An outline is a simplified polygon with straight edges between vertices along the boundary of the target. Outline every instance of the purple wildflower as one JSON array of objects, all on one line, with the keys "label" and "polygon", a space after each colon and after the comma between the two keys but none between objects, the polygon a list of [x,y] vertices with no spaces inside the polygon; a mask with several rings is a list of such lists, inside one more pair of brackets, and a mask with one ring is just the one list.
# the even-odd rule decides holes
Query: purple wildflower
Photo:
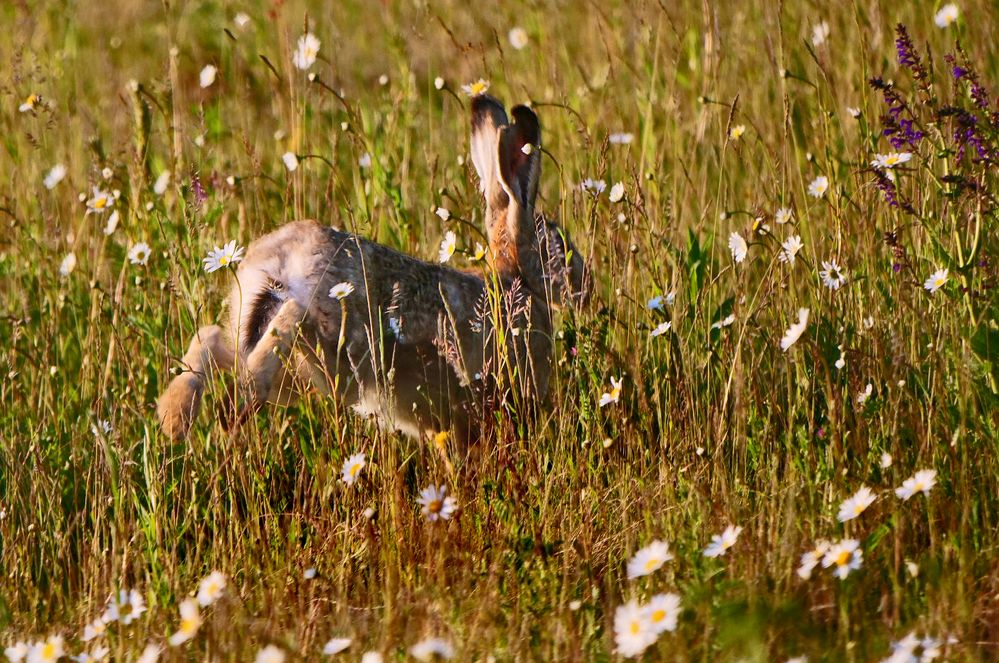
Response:
[{"label": "purple wildflower", "polygon": [[906,29],[904,25],[900,23],[896,25],[896,47],[899,63],[910,70],[916,80],[922,80],[926,78],[927,73]]},{"label": "purple wildflower", "polygon": [[192,181],[191,186],[194,197],[195,205],[199,207],[207,200],[208,196],[202,184],[198,173],[194,173],[192,176]]}]

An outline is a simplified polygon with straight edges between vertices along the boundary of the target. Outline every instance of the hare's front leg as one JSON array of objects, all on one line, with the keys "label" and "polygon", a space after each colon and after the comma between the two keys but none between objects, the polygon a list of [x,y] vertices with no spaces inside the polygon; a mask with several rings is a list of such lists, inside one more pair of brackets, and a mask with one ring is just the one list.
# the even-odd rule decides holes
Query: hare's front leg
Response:
[{"label": "hare's front leg", "polygon": [[262,337],[246,358],[243,369],[248,382],[254,407],[259,407],[268,401],[279,402],[288,402],[291,398],[293,376],[301,374],[304,370],[297,365],[302,358],[292,356],[296,342],[300,341],[307,310],[294,300],[288,300],[283,304],[269,324]]},{"label": "hare's front leg", "polygon": [[232,369],[234,355],[223,330],[215,325],[201,328],[194,336],[182,360],[183,372],[173,378],[157,403],[157,413],[162,429],[167,436],[174,440],[184,439],[198,413],[206,379],[212,371]]}]

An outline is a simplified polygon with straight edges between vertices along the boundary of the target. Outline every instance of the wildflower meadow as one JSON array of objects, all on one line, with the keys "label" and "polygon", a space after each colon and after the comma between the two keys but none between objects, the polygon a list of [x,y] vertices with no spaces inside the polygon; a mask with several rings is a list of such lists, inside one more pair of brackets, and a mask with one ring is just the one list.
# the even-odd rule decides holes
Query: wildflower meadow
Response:
[{"label": "wildflower meadow", "polygon": [[[8,661],[497,661],[999,661],[999,32],[995,3],[748,1],[527,2],[230,0],[136,1],[13,0],[0,4],[0,543],[0,648]],[[447,427],[413,437],[343,405],[334,390],[310,389],[295,403],[244,409],[226,370],[203,376],[203,405],[183,440],[163,433],[156,404],[172,378],[191,373],[181,360],[196,329],[228,319],[224,304],[258,237],[294,220],[312,219],[448,270],[493,270],[481,168],[470,145],[472,103],[485,95],[534,110],[543,136],[513,156],[540,164],[536,211],[573,238],[564,258],[586,264],[585,297],[555,303],[548,395],[530,404],[507,398],[480,412],[470,445]],[[319,294],[344,312],[367,291],[358,280],[338,279]],[[403,341],[407,323],[390,317],[385,334]]]}]

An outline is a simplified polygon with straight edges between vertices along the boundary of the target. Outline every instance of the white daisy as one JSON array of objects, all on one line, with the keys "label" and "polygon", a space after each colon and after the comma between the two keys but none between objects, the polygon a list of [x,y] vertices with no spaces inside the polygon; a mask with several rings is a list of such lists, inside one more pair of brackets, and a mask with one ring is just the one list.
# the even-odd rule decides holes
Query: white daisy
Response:
[{"label": "white daisy", "polygon": [[242,260],[244,251],[243,247],[238,247],[235,240],[231,240],[222,247],[215,247],[203,260],[205,272],[210,273],[238,262]]},{"label": "white daisy", "polygon": [[835,259],[828,261],[822,261],[822,269],[819,273],[820,278],[825,286],[834,291],[839,289],[847,282],[847,276],[845,270],[840,267]]},{"label": "white daisy", "polygon": [[893,456],[889,453],[886,452],[882,454],[880,461],[880,468],[885,469],[890,468],[893,462]]},{"label": "white daisy", "polygon": [[939,11],[935,14],[934,21],[939,28],[945,28],[956,22],[959,17],[959,10],[956,4],[952,3],[948,3],[939,9]]},{"label": "white daisy", "polygon": [[27,656],[29,649],[28,643],[21,641],[17,641],[16,643],[4,649],[4,654],[10,663],[21,663]]},{"label": "white daisy", "polygon": [[648,619],[655,634],[658,635],[664,632],[671,632],[676,630],[681,607],[681,599],[677,594],[671,593],[654,595],[644,607]]},{"label": "white daisy", "polygon": [[729,525],[721,535],[714,535],[703,553],[704,556],[711,558],[722,556],[735,544],[743,528],[740,526],[733,526]]},{"label": "white daisy", "polygon": [[666,321],[656,326],[650,333],[650,337],[657,337],[663,335],[671,329],[671,321]]},{"label": "white daisy", "polygon": [[606,190],[607,185],[605,180],[599,179],[586,178],[579,184],[582,191],[598,196]]},{"label": "white daisy", "polygon": [[474,97],[483,94],[488,91],[491,83],[481,78],[476,81],[462,86],[462,90],[468,97]]},{"label": "white daisy", "polygon": [[136,663],[157,663],[161,654],[162,650],[159,646],[152,644],[147,644],[139,658],[136,661]]},{"label": "white daisy", "polygon": [[87,214],[94,213],[102,213],[114,206],[116,198],[111,192],[104,191],[95,186],[92,189],[92,197],[85,202],[88,209]]},{"label": "white daisy", "polygon": [[438,255],[439,261],[441,264],[448,262],[453,255],[456,249],[456,237],[454,231],[447,231],[443,240],[440,246]]},{"label": "white daisy", "polygon": [[609,201],[612,203],[616,203],[621,201],[624,197],[625,190],[624,186],[622,182],[617,182],[611,187],[609,195]]},{"label": "white daisy", "polygon": [[862,406],[872,396],[873,392],[873,385],[869,382],[864,389],[860,392],[856,398],[856,402]]},{"label": "white daisy", "polygon": [[863,551],[859,548],[859,541],[855,539],[845,539],[829,547],[822,560],[822,566],[826,568],[835,567],[832,574],[841,579],[845,579],[851,572],[860,568],[862,564]]},{"label": "white daisy", "polygon": [[23,103],[19,105],[18,109],[21,113],[33,111],[37,105],[41,102],[41,96],[34,94],[30,94]]},{"label": "white daisy", "polygon": [[732,232],[728,241],[728,246],[731,252],[733,259],[736,263],[742,263],[746,258],[748,251],[748,246],[745,239],[737,232]]},{"label": "white daisy", "polygon": [[912,154],[908,152],[892,152],[885,154],[876,153],[876,158],[871,162],[871,166],[880,170],[889,170],[897,166],[905,163],[911,160]]},{"label": "white daisy", "polygon": [[914,632],[910,632],[902,640],[891,643],[892,655],[881,663],[922,663],[932,661],[942,656],[942,641],[930,637],[920,638]]},{"label": "white daisy", "polygon": [[797,255],[804,246],[799,235],[792,235],[785,240],[781,246],[781,251],[778,257],[781,262],[787,263],[793,265]]},{"label": "white daisy", "polygon": [[289,172],[294,172],[299,166],[299,161],[297,156],[294,152],[288,151],[282,155],[282,159],[286,167]]},{"label": "white daisy", "polygon": [[802,554],[797,572],[798,576],[804,579],[809,579],[813,570],[823,559],[831,544],[825,540],[818,540],[813,549]]},{"label": "white daisy", "polygon": [[445,221],[449,219],[451,215],[450,211],[446,208],[442,207],[436,207],[435,213],[438,217]]},{"label": "white daisy", "polygon": [[120,590],[116,598],[113,595],[102,617],[107,622],[120,621],[122,624],[127,625],[138,619],[139,616],[147,610],[142,595],[135,589],[129,590]]},{"label": "white daisy", "polygon": [[177,646],[186,642],[193,638],[202,625],[202,620],[198,603],[193,599],[188,598],[182,601],[179,606],[179,611],[181,619],[178,629],[168,640],[170,646]]},{"label": "white daisy", "polygon": [[417,501],[421,506],[421,512],[431,522],[441,519],[449,520],[457,509],[457,500],[453,497],[445,496],[447,488],[444,485],[438,486],[431,485],[422,490]]},{"label": "white daisy", "polygon": [[485,246],[478,242],[476,242],[474,252],[470,259],[473,261],[477,261],[482,260],[485,256],[487,251]]},{"label": "white daisy", "polygon": [[776,211],[774,218],[775,222],[779,225],[783,225],[789,223],[792,219],[793,215],[793,211],[789,208],[781,208]]},{"label": "white daisy", "polygon": [[615,404],[619,402],[623,384],[623,379],[619,378],[611,377],[611,388],[609,392],[602,393],[599,400],[599,406],[603,407],[610,404]]},{"label": "white daisy", "polygon": [[918,493],[921,492],[928,495],[930,491],[935,485],[937,472],[931,469],[917,471],[914,476],[904,481],[901,487],[897,488],[895,492],[897,496],[906,501]]},{"label": "white daisy", "polygon": [[342,300],[354,292],[355,289],[352,283],[346,281],[335,284],[329,291],[329,297],[338,300]]},{"label": "white daisy", "polygon": [[60,275],[64,278],[69,276],[75,268],[77,264],[77,259],[74,252],[70,252],[65,256],[61,262],[59,270]]},{"label": "white daisy", "polygon": [[845,522],[853,519],[857,517],[862,513],[875,501],[876,497],[868,487],[862,486],[856,493],[849,498],[843,501],[838,512],[837,519],[841,522]]},{"label": "white daisy", "polygon": [[858,107],[847,107],[846,109],[848,113],[852,118],[857,119],[861,116],[861,109]]},{"label": "white daisy", "polygon": [[799,320],[797,323],[791,325],[785,333],[780,342],[781,349],[785,352],[797,342],[806,329],[809,317],[810,310],[806,308],[800,308],[798,312]]},{"label": "white daisy", "polygon": [[949,273],[948,269],[944,268],[936,271],[928,277],[924,284],[924,288],[931,293],[935,293],[947,283]]},{"label": "white daisy", "polygon": [[365,453],[358,453],[349,457],[344,463],[341,471],[342,481],[349,485],[353,485],[356,481],[361,471],[366,466]]},{"label": "white daisy", "polygon": [[105,646],[98,646],[88,652],[85,651],[70,658],[77,663],[95,663],[102,660],[108,656],[110,649]]},{"label": "white daisy", "polygon": [[61,658],[65,655],[64,638],[59,635],[52,635],[42,641],[32,644],[27,653],[27,663],[53,663]]},{"label": "white daisy", "polygon": [[808,185],[808,194],[815,198],[822,198],[826,193],[829,186],[829,179],[825,176],[818,176]]},{"label": "white daisy", "polygon": [[446,83],[445,79],[439,76],[434,79],[434,86],[436,90],[442,90]]},{"label": "white daisy", "polygon": [[518,26],[511,29],[508,34],[509,41],[512,47],[517,50],[521,50],[527,46],[529,39],[527,32],[524,28]]},{"label": "white daisy", "polygon": [[46,175],[43,181],[44,186],[49,190],[51,190],[63,180],[66,174],[67,170],[63,164],[60,163],[53,166]]},{"label": "white daisy", "polygon": [[200,581],[196,598],[199,604],[204,607],[212,605],[220,598],[227,583],[227,579],[225,575],[218,571],[214,571]]},{"label": "white daisy", "polygon": [[648,545],[638,550],[627,564],[627,574],[629,579],[651,574],[660,568],[668,561],[672,560],[674,556],[670,553],[668,543],[660,540],[655,540]]},{"label": "white daisy", "polygon": [[822,46],[826,41],[830,33],[830,27],[827,21],[822,21],[813,26],[811,39],[813,46],[818,47]]},{"label": "white daisy", "polygon": [[146,265],[151,252],[151,250],[148,244],[144,242],[138,242],[131,247],[127,255],[127,257],[131,264],[140,265]]},{"label": "white daisy", "polygon": [[733,140],[737,140],[741,138],[744,134],[746,129],[745,125],[740,124],[732,127],[729,132],[729,137]]},{"label": "white daisy", "polygon": [[152,189],[156,195],[161,196],[166,192],[171,178],[171,171],[165,169],[157,178]]},{"label": "white daisy", "polygon": [[107,622],[103,617],[99,617],[90,623],[85,625],[83,635],[79,638],[83,642],[88,642],[97,638],[105,635],[107,631]]},{"label": "white daisy", "polygon": [[656,631],[649,617],[648,611],[634,599],[616,608],[614,622],[616,652],[627,659],[639,656],[651,645],[656,641],[657,637]]},{"label": "white daisy", "polygon": [[735,322],[736,318],[734,314],[729,314],[727,317],[712,324],[712,329],[721,329],[730,326]]},{"label": "white daisy", "polygon": [[367,169],[371,167],[372,162],[372,158],[370,153],[365,152],[358,160],[358,165],[363,169]]},{"label": "white daisy", "polygon": [[104,235],[109,236],[114,232],[118,224],[120,217],[118,210],[114,210],[109,216],[103,232]]},{"label": "white daisy", "polygon": [[409,650],[410,655],[420,661],[432,661],[439,657],[442,659],[450,659],[454,657],[454,648],[445,640],[438,638],[427,638],[412,646]]},{"label": "white daisy", "polygon": [[351,645],[353,639],[347,638],[331,638],[324,646],[322,652],[324,655],[331,656],[344,651]]},{"label": "white daisy", "polygon": [[362,655],[360,663],[383,663],[383,657],[380,652],[374,651],[368,651]]},{"label": "white daisy", "polygon": [[199,79],[200,87],[204,89],[210,87],[216,79],[217,69],[214,65],[208,64],[200,71]]},{"label": "white daisy", "polygon": [[274,645],[268,645],[258,651],[255,657],[255,663],[284,663],[286,656],[285,651]]},{"label": "white daisy", "polygon": [[320,40],[310,33],[306,33],[298,39],[297,46],[293,56],[293,62],[294,66],[303,71],[309,69],[315,64],[321,44]]},{"label": "white daisy", "polygon": [[625,144],[630,144],[634,140],[634,135],[630,133],[614,133],[609,136],[608,140],[610,144],[616,144],[620,145]]}]

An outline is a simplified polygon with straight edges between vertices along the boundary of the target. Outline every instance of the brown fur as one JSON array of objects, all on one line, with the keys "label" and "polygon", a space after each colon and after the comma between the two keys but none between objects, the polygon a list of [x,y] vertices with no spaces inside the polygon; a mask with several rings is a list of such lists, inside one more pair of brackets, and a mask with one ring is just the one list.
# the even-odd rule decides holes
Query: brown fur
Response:
[{"label": "brown fur", "polygon": [[[513,111],[515,123],[509,124],[501,104],[488,96],[473,99],[472,153],[485,199],[491,270],[469,273],[422,261],[365,239],[308,221],[292,222],[252,243],[237,273],[238,284],[228,297],[231,317],[228,331],[208,326],[198,332],[182,362],[186,371],[175,377],[159,400],[158,413],[164,432],[175,440],[185,437],[197,413],[206,378],[214,370],[235,369],[253,408],[268,402],[291,402],[302,389],[313,387],[336,394],[343,404],[376,416],[383,425],[416,436],[450,428],[462,441],[474,438],[483,403],[495,403],[498,394],[515,393],[520,399],[539,400],[546,396],[551,368],[552,336],[551,302],[582,289],[584,271],[581,259],[553,225],[543,223],[540,242],[533,208],[540,168],[540,128],[532,111],[520,106]],[[328,296],[331,287],[348,281],[356,290],[340,302]]]}]

